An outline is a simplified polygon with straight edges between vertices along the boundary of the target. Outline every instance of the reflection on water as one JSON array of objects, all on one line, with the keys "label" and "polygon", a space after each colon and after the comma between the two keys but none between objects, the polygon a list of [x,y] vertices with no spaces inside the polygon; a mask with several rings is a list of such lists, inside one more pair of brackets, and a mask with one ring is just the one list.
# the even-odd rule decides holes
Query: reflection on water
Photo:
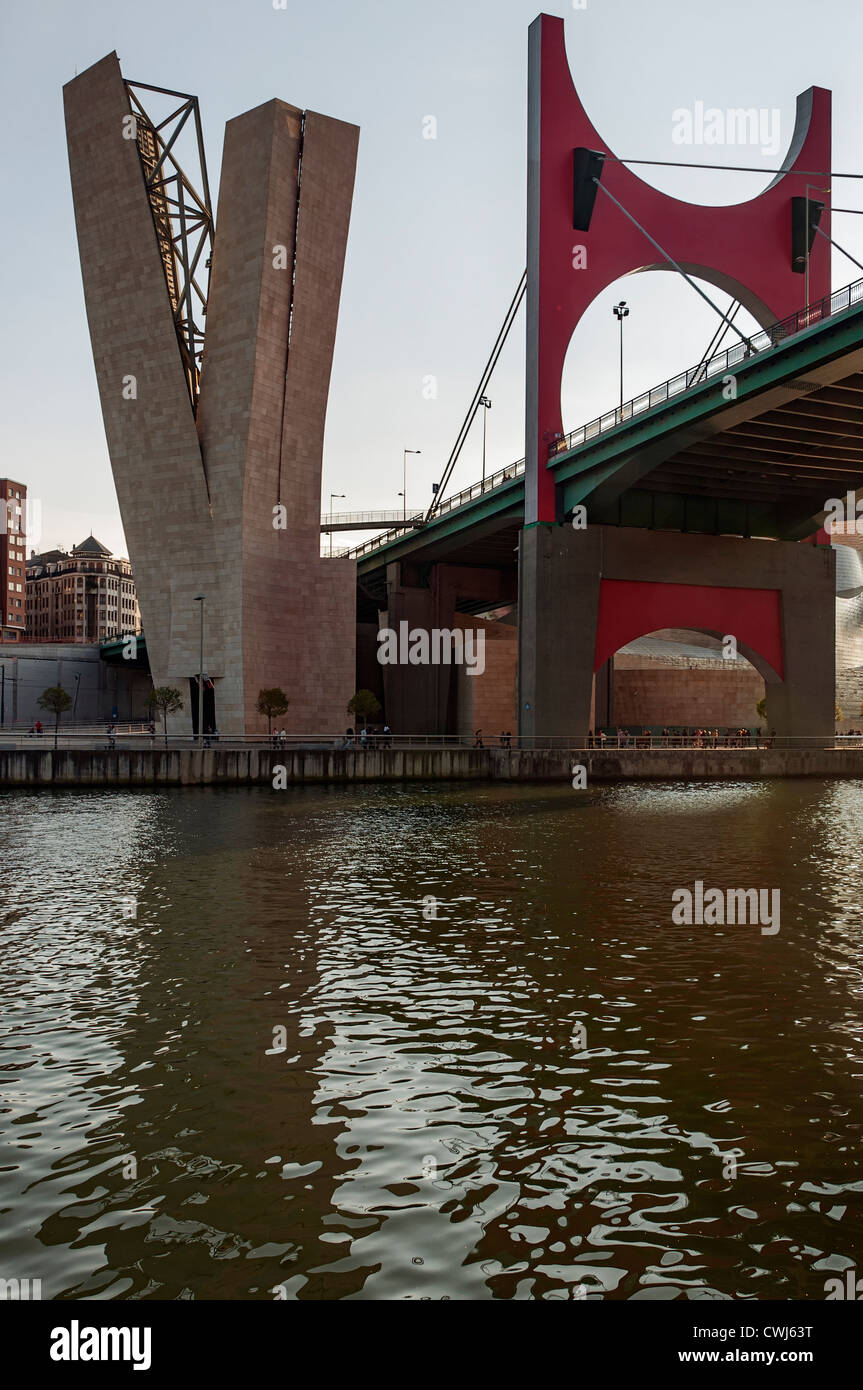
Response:
[{"label": "reflection on water", "polygon": [[[823,1298],[826,1277],[863,1262],[860,1193],[863,921],[858,894],[863,784],[802,781],[760,784],[622,786],[576,793],[565,787],[456,786],[190,790],[140,794],[8,793],[0,797],[0,1276],[42,1278],[45,1298]],[[771,938],[754,927],[672,926],[671,891],[700,879],[708,886],[781,888],[782,930]]]}]

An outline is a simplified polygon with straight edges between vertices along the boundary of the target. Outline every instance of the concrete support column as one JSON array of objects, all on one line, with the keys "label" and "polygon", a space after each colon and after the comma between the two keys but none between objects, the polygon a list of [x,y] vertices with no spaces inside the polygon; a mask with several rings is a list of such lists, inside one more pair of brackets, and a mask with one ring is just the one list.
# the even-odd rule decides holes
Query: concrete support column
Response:
[{"label": "concrete support column", "polygon": [[[385,699],[386,721],[395,734],[428,734],[442,731],[444,713],[437,708],[437,683],[433,680],[429,666],[405,664],[387,664],[382,667]],[[430,631],[435,625],[436,611],[436,596],[430,588],[404,582],[411,577],[402,573],[407,567],[398,562],[387,565],[388,608],[380,616],[380,628],[387,627],[399,633],[401,622],[407,622],[409,631],[414,628]]]},{"label": "concrete support column", "polygon": [[[768,726],[780,740],[832,739],[834,724],[835,676],[835,555],[831,549],[786,542],[600,526],[574,531],[566,526],[539,524],[521,531],[519,557],[519,727],[522,737],[584,739],[590,724],[594,659],[604,662],[625,643],[663,628],[685,628],[723,639],[733,636],[740,651],[766,679]],[[596,632],[603,593],[603,631]],[[615,587],[603,590],[603,581],[612,581]],[[597,705],[596,722],[605,722]]]},{"label": "concrete support column", "polygon": [[600,527],[577,532],[566,526],[538,524],[520,532],[519,561],[519,665],[518,686],[519,732],[522,737],[572,736],[584,740],[589,728],[600,579]]},{"label": "concrete support column", "polygon": [[782,597],[782,635],[784,662],[784,680],[780,683],[766,682],[767,728],[776,731],[777,739],[790,738],[792,747],[799,737],[814,737],[832,741],[835,729],[835,553],[831,548],[784,543],[793,561],[800,552],[800,562],[784,566]]}]

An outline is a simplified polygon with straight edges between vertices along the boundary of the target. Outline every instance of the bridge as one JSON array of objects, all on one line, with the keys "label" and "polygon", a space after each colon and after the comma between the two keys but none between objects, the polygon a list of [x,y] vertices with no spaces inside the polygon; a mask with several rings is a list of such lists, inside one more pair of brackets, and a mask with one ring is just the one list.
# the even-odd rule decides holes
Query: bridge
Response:
[{"label": "bridge", "polygon": [[402,529],[419,524],[422,520],[422,514],[412,514],[408,517],[401,511],[370,510],[365,511],[325,514],[321,516],[320,529],[322,533],[351,530],[368,531],[375,530]]},{"label": "bridge", "polygon": [[[790,148],[768,188],[748,202],[719,206],[688,204],[646,184],[602,142],[572,86],[561,19],[540,15],[529,34],[526,415],[526,456],[450,498],[442,487],[420,524],[395,526],[348,552],[357,561],[359,667],[369,671],[378,628],[408,633],[474,626],[486,635],[486,667],[482,678],[410,657],[383,669],[383,692],[389,725],[405,732],[447,731],[512,719],[521,738],[585,735],[594,724],[610,724],[614,654],[633,640],[663,629],[685,629],[732,642],[765,681],[768,725],[781,738],[833,735],[835,682],[835,554],[821,528],[831,498],[843,498],[863,480],[863,280],[831,293],[830,182],[844,176],[830,169],[830,93],[814,87],[800,95]],[[714,309],[732,344],[598,418],[564,434],[560,411],[561,376],[572,333],[595,296],[622,276],[647,269],[677,273]],[[745,334],[703,287],[716,286],[750,312],[760,327]]]},{"label": "bridge", "polygon": [[[863,278],[752,337],[749,352],[740,343],[682,372],[567,434],[549,452],[548,464],[560,499],[560,521],[571,519],[575,506],[585,506],[589,523],[708,534],[801,541],[819,530],[829,497],[843,498],[863,480],[863,283]],[[398,560],[426,564],[442,560],[475,566],[511,564],[524,518],[524,458],[441,501],[428,521],[418,516],[344,553],[356,559],[362,592],[385,598],[386,566]],[[728,398],[728,377],[734,378],[734,397]]]}]

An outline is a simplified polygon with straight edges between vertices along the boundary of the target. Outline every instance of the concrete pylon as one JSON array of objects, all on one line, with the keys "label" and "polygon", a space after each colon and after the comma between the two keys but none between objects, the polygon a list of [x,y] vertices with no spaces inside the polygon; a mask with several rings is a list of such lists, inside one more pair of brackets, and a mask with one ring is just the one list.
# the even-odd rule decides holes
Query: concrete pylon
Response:
[{"label": "concrete pylon", "polygon": [[356,161],[358,128],[275,100],[231,120],[226,128],[197,412],[188,392],[169,293],[137,144],[126,135],[131,105],[116,55],[111,53],[64,88],[70,170],[87,314],[109,452],[138,593],[154,684],[179,687],[186,706],[176,728],[189,731],[193,696],[189,684],[199,666],[199,609],[194,596],[206,594],[204,670],[215,680],[215,720],[221,734],[264,732],[267,723],[254,709],[260,687],[282,686],[291,702],[284,724],[298,734],[342,729],[355,680],[355,566],[353,561],[320,559],[319,532],[323,435]]}]

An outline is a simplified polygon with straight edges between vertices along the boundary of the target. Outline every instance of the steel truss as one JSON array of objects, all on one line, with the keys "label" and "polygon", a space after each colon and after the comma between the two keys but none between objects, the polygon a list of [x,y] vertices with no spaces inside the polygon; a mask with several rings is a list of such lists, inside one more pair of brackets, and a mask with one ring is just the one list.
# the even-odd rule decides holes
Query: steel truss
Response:
[{"label": "steel truss", "polygon": [[[212,255],[214,227],[198,100],[195,96],[126,79],[125,84],[136,125],[136,140],[172,309],[177,336],[193,410],[198,407],[210,262]],[[197,150],[199,192],[178,161],[174,150],[179,136],[188,126]],[[150,92],[177,99],[180,104],[159,122],[152,118],[143,105],[139,92]]]}]

